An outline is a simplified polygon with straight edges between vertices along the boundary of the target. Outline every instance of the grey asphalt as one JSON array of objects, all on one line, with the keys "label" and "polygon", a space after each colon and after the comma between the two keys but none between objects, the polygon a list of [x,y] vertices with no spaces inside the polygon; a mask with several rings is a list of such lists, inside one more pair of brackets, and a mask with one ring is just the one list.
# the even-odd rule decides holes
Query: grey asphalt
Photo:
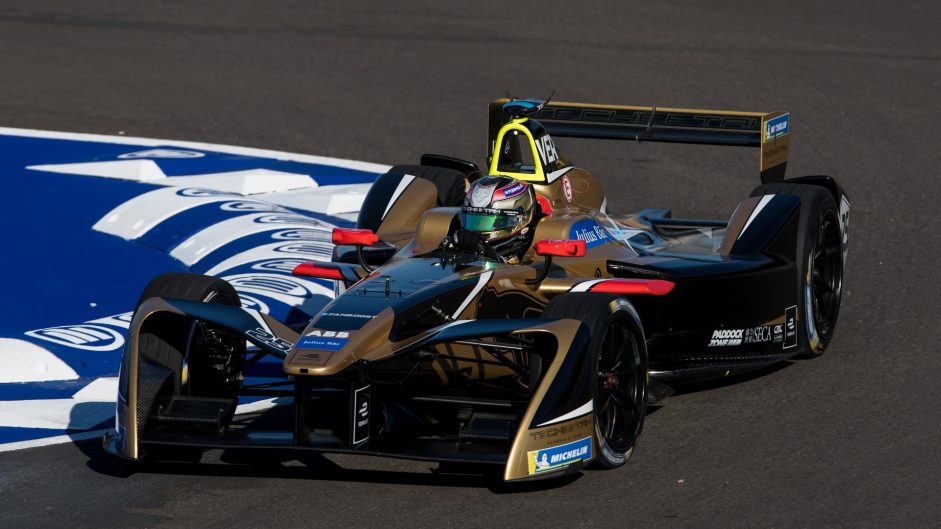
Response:
[{"label": "grey asphalt", "polygon": [[[670,1],[401,3],[200,1],[196,2],[91,0],[82,2],[4,2],[0,7],[0,125],[235,144],[389,163],[413,163],[423,151],[480,159],[485,155],[485,102],[504,95],[544,97],[554,90],[560,100],[791,112],[792,148],[789,175],[832,174],[846,186],[852,202],[848,277],[837,335],[825,355],[727,385],[706,386],[672,397],[664,408],[649,415],[635,457],[619,471],[593,471],[541,488],[504,488],[475,477],[435,476],[425,463],[345,457],[295,459],[274,454],[249,466],[235,454],[227,464],[171,465],[130,470],[102,457],[95,441],[0,454],[0,527],[11,527],[731,527],[937,527],[941,518],[940,354],[939,191],[941,100],[941,6],[936,2],[690,2]],[[562,140],[559,150],[603,179],[614,212],[661,206],[683,216],[726,217],[757,183],[757,153],[753,150]]]}]

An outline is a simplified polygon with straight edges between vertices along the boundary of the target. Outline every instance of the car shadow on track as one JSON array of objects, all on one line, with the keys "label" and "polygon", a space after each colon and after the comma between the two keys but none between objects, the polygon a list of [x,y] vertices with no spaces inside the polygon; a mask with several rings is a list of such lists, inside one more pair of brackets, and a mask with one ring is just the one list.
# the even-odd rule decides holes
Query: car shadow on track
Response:
[{"label": "car shadow on track", "polygon": [[88,458],[86,466],[96,473],[123,479],[139,474],[217,477],[251,477],[275,479],[295,479],[315,481],[333,481],[425,486],[485,488],[496,494],[501,494],[547,490],[564,486],[581,478],[581,472],[549,480],[508,484],[502,482],[498,472],[482,474],[469,466],[441,464],[429,463],[428,472],[373,469],[345,468],[321,454],[284,450],[256,450],[242,449],[210,450],[200,458],[152,461],[126,461],[106,454],[100,440],[86,440],[74,443]]},{"label": "car shadow on track", "polygon": [[782,370],[794,364],[793,361],[787,360],[770,365],[762,368],[747,372],[722,378],[673,386],[674,391],[673,395],[679,395],[702,392],[722,388],[747,382],[767,376]]},{"label": "car shadow on track", "polygon": [[[346,468],[322,454],[292,450],[259,450],[241,449],[211,450],[201,457],[183,457],[178,460],[142,461],[127,461],[105,454],[100,438],[90,440],[76,439],[74,443],[88,458],[87,467],[97,473],[118,478],[129,478],[136,474],[150,474],[219,477],[247,477],[354,482],[381,484],[451,487],[486,488],[495,494],[508,494],[541,491],[565,486],[581,478],[585,474],[578,472],[553,479],[519,483],[503,483],[499,472],[481,474],[478,469],[466,465],[429,463],[428,472],[373,469]],[[754,371],[721,379],[675,386],[675,396],[717,389],[761,378],[788,367],[793,362],[782,362]],[[669,398],[647,408],[647,416],[651,415],[669,403]]]}]

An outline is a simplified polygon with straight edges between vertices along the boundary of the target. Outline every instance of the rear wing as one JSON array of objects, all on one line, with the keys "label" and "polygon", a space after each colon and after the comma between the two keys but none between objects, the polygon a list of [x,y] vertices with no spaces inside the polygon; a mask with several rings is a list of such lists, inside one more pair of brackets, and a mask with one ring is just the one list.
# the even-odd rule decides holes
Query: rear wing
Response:
[{"label": "rear wing", "polygon": [[[551,101],[529,116],[543,126],[548,134],[558,137],[570,137],[756,147],[760,148],[760,174],[762,183],[783,181],[789,150],[789,113],[780,111],[768,113],[591,104]],[[492,101],[489,106],[488,144],[492,151],[498,133],[509,118],[502,108],[509,100],[505,98]]]}]

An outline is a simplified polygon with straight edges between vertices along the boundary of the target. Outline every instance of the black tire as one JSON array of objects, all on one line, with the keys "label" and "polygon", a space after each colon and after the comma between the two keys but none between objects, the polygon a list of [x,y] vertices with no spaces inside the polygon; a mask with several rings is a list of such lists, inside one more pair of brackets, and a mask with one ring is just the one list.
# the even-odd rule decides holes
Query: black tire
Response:
[{"label": "black tire", "polygon": [[590,329],[591,340],[585,353],[591,355],[591,365],[597,374],[597,383],[592,386],[594,405],[594,424],[597,453],[595,464],[603,468],[614,468],[624,465],[632,454],[645,420],[647,397],[647,350],[642,326],[638,314],[627,299],[611,294],[589,293],[566,293],[551,299],[541,317],[549,319],[571,318],[581,321]]},{"label": "black tire", "polygon": [[839,212],[832,194],[827,188],[815,185],[792,183],[774,183],[760,185],[753,191],[751,196],[774,194],[797,196],[801,204],[798,230],[797,261],[799,298],[797,332],[799,351],[798,356],[809,358],[820,356],[825,350],[833,336],[839,313],[842,291],[843,269],[842,235],[840,231]]},{"label": "black tire", "polygon": [[[152,373],[165,373],[169,380],[150,382],[148,395],[139,395],[140,412],[148,413],[160,395],[167,393],[215,397],[235,397],[239,388],[245,354],[245,340],[239,336],[203,323],[172,314],[157,314],[146,320],[140,332],[138,349],[142,362],[141,374]],[[239,296],[233,287],[222,279],[197,274],[173,272],[160,275],[151,281],[143,291],[137,303],[138,308],[147,298],[158,297],[240,306]],[[140,379],[142,389],[145,380]],[[184,380],[184,365],[187,373]]]},{"label": "black tire", "polygon": [[[357,228],[365,229],[378,230],[382,220],[382,214],[386,208],[397,183],[401,175],[406,174],[420,178],[433,184],[437,191],[436,207],[454,207],[462,205],[467,187],[467,177],[462,173],[453,169],[439,167],[416,165],[398,165],[391,168],[387,173],[380,176],[367,194],[357,221]],[[382,181],[390,177],[394,179],[389,185],[382,185]]]}]

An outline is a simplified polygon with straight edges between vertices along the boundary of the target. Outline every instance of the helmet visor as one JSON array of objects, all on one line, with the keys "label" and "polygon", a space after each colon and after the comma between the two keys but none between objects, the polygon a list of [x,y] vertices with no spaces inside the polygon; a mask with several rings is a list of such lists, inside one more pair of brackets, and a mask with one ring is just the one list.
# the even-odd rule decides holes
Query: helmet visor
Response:
[{"label": "helmet visor", "polygon": [[464,207],[461,213],[462,226],[467,230],[477,232],[491,232],[505,230],[515,228],[519,223],[521,219],[521,211],[517,210],[505,210],[486,208]]}]

